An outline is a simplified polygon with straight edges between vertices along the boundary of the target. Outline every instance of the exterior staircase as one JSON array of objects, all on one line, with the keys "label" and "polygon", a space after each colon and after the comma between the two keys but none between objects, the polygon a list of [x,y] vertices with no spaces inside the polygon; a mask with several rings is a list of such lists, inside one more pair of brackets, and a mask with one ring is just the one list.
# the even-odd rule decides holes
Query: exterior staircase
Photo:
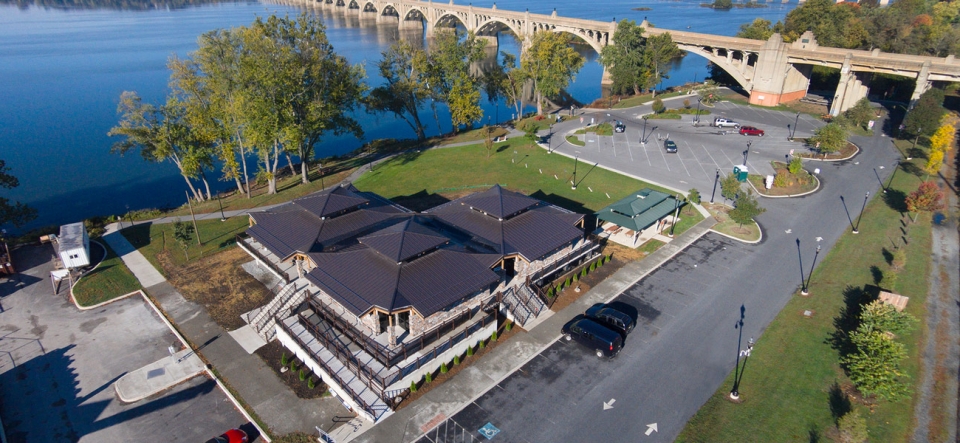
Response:
[{"label": "exterior staircase", "polygon": [[250,323],[258,334],[263,337],[265,341],[270,342],[276,335],[275,329],[277,314],[285,311],[289,312],[293,307],[304,301],[307,293],[306,288],[306,282],[299,280],[299,279],[285,285],[270,302],[261,309],[252,319]]}]

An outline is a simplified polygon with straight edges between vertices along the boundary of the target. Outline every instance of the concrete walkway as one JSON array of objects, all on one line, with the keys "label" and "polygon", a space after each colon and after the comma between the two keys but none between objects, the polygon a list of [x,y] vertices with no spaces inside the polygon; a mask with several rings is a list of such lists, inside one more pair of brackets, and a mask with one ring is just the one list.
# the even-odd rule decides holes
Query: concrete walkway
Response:
[{"label": "concrete walkway", "polygon": [[[930,273],[930,287],[926,301],[925,347],[921,350],[922,366],[919,378],[919,396],[914,412],[916,424],[912,438],[912,442],[956,441],[958,425],[958,370],[960,366],[960,343],[956,340],[960,335],[960,274],[960,238],[957,221],[958,198],[948,182],[955,174],[947,173],[948,179],[942,179],[939,183],[945,194],[946,209],[941,213],[935,214],[932,230],[932,255]],[[950,162],[944,172],[953,169]]]},{"label": "concrete walkway", "polygon": [[[271,434],[282,435],[298,431],[315,434],[315,426],[330,429],[353,415],[332,397],[307,400],[298,398],[257,355],[249,354],[221,327],[208,315],[205,308],[186,299],[117,231],[117,224],[110,224],[103,238],[112,247],[143,285],[145,291],[167,316],[186,339],[199,357],[212,366],[212,370],[229,386],[263,423],[267,425]],[[148,390],[157,386],[144,386],[137,389]],[[166,369],[172,371],[168,364],[175,364],[175,360],[169,360]]]},{"label": "concrete walkway", "polygon": [[659,267],[709,231],[716,222],[713,218],[707,218],[643,260],[629,263],[586,293],[565,309],[555,314],[527,332],[515,335],[509,341],[494,348],[486,356],[422,397],[416,402],[396,412],[376,426],[364,425],[356,429],[346,426],[339,428],[332,434],[338,442],[412,442],[447,417],[451,417],[540,353],[559,339],[561,326],[594,304],[608,302],[632,285]]}]

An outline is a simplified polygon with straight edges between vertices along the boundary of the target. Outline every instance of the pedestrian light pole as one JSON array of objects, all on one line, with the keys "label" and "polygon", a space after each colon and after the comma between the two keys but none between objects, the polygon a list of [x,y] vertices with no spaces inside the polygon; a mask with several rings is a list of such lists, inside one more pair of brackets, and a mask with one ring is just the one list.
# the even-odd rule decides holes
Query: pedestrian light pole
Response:
[{"label": "pedestrian light pole", "polygon": [[900,160],[898,159],[895,164],[893,171],[887,185],[883,187],[883,192],[886,193],[889,188],[892,184],[892,182],[898,169],[899,169],[900,164]]},{"label": "pedestrian light pole", "polygon": [[[915,152],[916,146],[918,142],[918,140],[921,134],[922,128],[918,126],[917,131],[917,132],[913,146],[910,152]],[[912,157],[908,155],[906,160],[910,160]]]},{"label": "pedestrian light pole", "polygon": [[865,197],[861,211],[861,212],[858,217],[858,219],[856,225],[853,230],[852,233],[857,234],[859,233],[859,225],[862,218],[866,203],[867,203],[869,196],[869,192],[865,193]]},{"label": "pedestrian light pole", "polygon": [[698,104],[696,116],[694,120],[694,126],[698,126],[700,121],[700,108],[702,100],[702,97],[699,97],[697,101]]},{"label": "pedestrian light pole", "polygon": [[220,193],[218,191],[217,196],[217,198],[219,209],[221,213],[221,217],[220,221],[222,222],[226,221],[226,218],[224,214],[220,197]]},{"label": "pedestrian light pole", "polygon": [[716,171],[715,181],[711,195],[710,203],[714,203],[714,199],[715,193],[719,179],[720,175],[720,170],[719,167]]},{"label": "pedestrian light pole", "polygon": [[680,195],[678,194],[676,198],[675,208],[675,212],[672,224],[671,225],[671,229],[668,237],[672,238],[674,235],[674,229],[678,221],[680,202]]},{"label": "pedestrian light pole", "polygon": [[799,119],[800,113],[801,112],[797,112],[796,115],[795,122],[791,131],[790,139],[791,141],[794,139]]},{"label": "pedestrian light pole", "polygon": [[648,117],[646,115],[642,117],[642,118],[644,122],[643,131],[641,139],[641,144],[645,146],[646,134],[646,129]]},{"label": "pedestrian light pole", "polygon": [[818,244],[810,271],[807,276],[806,281],[802,282],[801,295],[809,295],[809,286],[812,275],[819,253],[822,247]]},{"label": "pedestrian light pole", "polygon": [[749,152],[752,142],[748,142],[747,144],[747,148],[744,152],[744,166],[748,165],[747,164],[747,163]]},{"label": "pedestrian light pole", "polygon": [[[735,378],[733,387],[729,395],[732,400],[739,400],[739,388],[746,365],[748,359],[755,344],[755,340],[751,337],[748,341],[748,345],[747,349],[743,350],[738,349],[737,361],[735,371]],[[743,366],[740,366],[740,357],[744,357]],[[740,324],[742,335],[742,321]]]}]

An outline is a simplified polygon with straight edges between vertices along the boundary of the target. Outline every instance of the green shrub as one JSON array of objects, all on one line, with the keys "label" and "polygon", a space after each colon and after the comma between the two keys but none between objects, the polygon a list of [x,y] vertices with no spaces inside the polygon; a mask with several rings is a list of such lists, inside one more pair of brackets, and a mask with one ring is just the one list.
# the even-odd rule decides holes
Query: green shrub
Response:
[{"label": "green shrub", "polygon": [[441,365],[440,370],[441,374],[445,374],[448,372],[448,368],[446,362],[443,362]]},{"label": "green shrub", "polygon": [[701,202],[701,196],[699,192],[696,188],[693,188],[688,191],[688,200],[693,203],[698,204],[702,203]]},{"label": "green shrub", "polygon": [[774,177],[773,186],[779,188],[786,187],[789,185],[789,181],[787,175],[784,170],[779,170],[780,173],[776,173]]},{"label": "green shrub", "polygon": [[417,386],[416,382],[412,380],[410,384],[410,392],[413,393],[417,392]]},{"label": "green shrub", "polygon": [[304,369],[300,369],[298,372],[298,377],[300,381],[302,381],[306,380],[307,375],[305,370]]},{"label": "green shrub", "polygon": [[297,369],[297,364],[295,360],[291,360],[289,364],[289,369],[292,371],[296,371]]},{"label": "green shrub", "polygon": [[574,283],[578,281],[579,279],[579,274],[575,274],[572,276],[572,280]]},{"label": "green shrub", "polygon": [[572,283],[572,278],[570,277],[568,277],[565,282],[565,287],[569,287]]},{"label": "green shrub", "polygon": [[432,382],[432,374],[431,372],[427,372],[425,375],[425,383],[429,383]]},{"label": "green shrub", "polygon": [[659,114],[663,113],[666,109],[666,107],[663,102],[661,98],[658,97],[653,101],[652,106],[652,110],[653,110],[655,114]]},{"label": "green shrub", "polygon": [[486,348],[485,347],[485,342],[482,340],[480,340],[479,344],[479,348],[482,349]]},{"label": "green shrub", "polygon": [[580,277],[581,279],[586,276],[588,271],[586,266],[581,270],[580,275]]},{"label": "green shrub", "polygon": [[802,169],[802,161],[800,157],[793,157],[790,161],[788,165],[788,170],[793,174],[799,174]]},{"label": "green shrub", "polygon": [[315,389],[316,385],[315,381],[313,377],[310,377],[307,382],[308,389]]},{"label": "green shrub", "polygon": [[597,266],[597,262],[596,261],[592,263],[591,262],[590,268],[590,272],[592,272],[596,270]]},{"label": "green shrub", "polygon": [[508,321],[505,325],[505,329],[506,331],[510,331],[512,329],[512,325],[513,323]]},{"label": "green shrub", "polygon": [[684,108],[688,109],[691,107],[691,103],[689,99],[685,99],[684,98],[683,103]]},{"label": "green shrub", "polygon": [[497,331],[494,331],[491,336],[491,341],[496,341],[498,336]]},{"label": "green shrub", "polygon": [[854,410],[841,417],[838,424],[838,428],[840,436],[839,441],[843,443],[863,443],[867,441],[868,437],[868,432],[866,420],[860,416],[859,412]]},{"label": "green shrub", "polygon": [[474,354],[473,347],[474,346],[469,346],[471,347],[468,347],[466,355],[469,357],[473,355]]},{"label": "green shrub", "polygon": [[455,355],[453,361],[453,365],[456,366],[460,364],[460,360],[459,355]]},{"label": "green shrub", "polygon": [[552,287],[550,287],[547,292],[547,294],[546,294],[548,298],[553,298],[555,295],[555,289]]},{"label": "green shrub", "polygon": [[285,352],[283,352],[281,358],[281,364],[282,366],[286,366],[289,364],[289,360]]}]

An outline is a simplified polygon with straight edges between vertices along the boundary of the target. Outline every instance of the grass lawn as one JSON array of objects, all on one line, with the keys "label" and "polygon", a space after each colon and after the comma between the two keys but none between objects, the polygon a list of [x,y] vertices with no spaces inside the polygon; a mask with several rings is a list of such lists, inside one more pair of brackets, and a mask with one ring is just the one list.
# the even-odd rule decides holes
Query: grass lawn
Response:
[{"label": "grass lawn", "polygon": [[602,123],[594,126],[590,126],[586,128],[577,130],[574,134],[584,134],[588,132],[592,132],[602,136],[613,136],[613,126],[609,123]]},{"label": "grass lawn", "polygon": [[566,141],[571,144],[578,146],[585,146],[585,142],[579,139],[578,137],[574,136],[566,136]]},{"label": "grass lawn", "polygon": [[[677,442],[758,441],[770,442],[827,441],[835,434],[836,409],[845,409],[846,393],[855,392],[840,366],[838,351],[830,344],[831,335],[836,331],[835,322],[849,303],[853,304],[863,292],[870,293],[877,283],[871,267],[886,271],[890,266],[885,256],[893,250],[892,240],[901,237],[901,221],[906,219],[896,208],[902,208],[904,196],[915,189],[921,182],[916,174],[898,173],[889,192],[874,199],[867,205],[859,235],[845,234],[823,260],[812,277],[809,297],[797,296],[791,299],[759,339],[749,360],[749,368],[740,389],[742,403],[734,404],[726,399],[733,382],[733,373],[689,422]],[[917,329],[898,338],[907,348],[908,356],[901,366],[915,387],[918,381],[919,355],[925,300],[928,289],[931,242],[930,215],[920,215],[918,223],[907,223],[907,262],[894,287],[895,291],[910,298],[906,311],[921,320]],[[897,402],[880,401],[868,406],[861,401],[851,399],[851,407],[860,411],[867,421],[871,442],[909,442],[913,424],[914,397],[909,397]],[[813,310],[813,318],[807,318],[801,314],[805,310]]]},{"label": "grass lawn", "polygon": [[[133,246],[137,249],[166,277],[171,270],[163,266],[164,263],[179,268],[188,262],[183,250],[174,239],[174,223],[166,224],[145,224],[124,228],[121,232]],[[198,247],[195,234],[186,251],[190,261],[227,249],[235,244],[235,235],[242,232],[248,228],[248,217],[233,217],[224,222],[217,220],[204,220],[196,222],[204,245]],[[191,223],[190,217],[184,217],[184,223]],[[164,253],[166,260],[160,260],[160,253]]]},{"label": "grass lawn", "polygon": [[731,208],[725,205],[705,203],[705,206],[718,222],[711,230],[743,240],[753,242],[761,240],[761,231],[758,224],[754,222],[741,226],[730,218],[727,213]]},{"label": "grass lawn", "polygon": [[[510,139],[488,157],[486,150],[480,145],[426,150],[419,153],[407,153],[385,162],[359,178],[354,184],[361,190],[374,192],[416,210],[423,210],[496,184],[524,193],[579,213],[592,213],[645,186],[671,194],[670,191],[581,162],[576,166],[578,186],[574,191],[569,183],[573,180],[574,160],[560,155],[552,154],[525,140]],[[703,219],[693,210],[691,215],[683,217],[677,227],[678,234]]]},{"label": "grass lawn", "polygon": [[[137,279],[105,241],[99,240],[95,243],[102,245],[106,250],[106,256],[98,267],[80,279],[74,287],[74,295],[78,304],[85,307],[95,305],[118,297],[140,289],[140,285]],[[90,249],[98,247],[94,244]]]}]

